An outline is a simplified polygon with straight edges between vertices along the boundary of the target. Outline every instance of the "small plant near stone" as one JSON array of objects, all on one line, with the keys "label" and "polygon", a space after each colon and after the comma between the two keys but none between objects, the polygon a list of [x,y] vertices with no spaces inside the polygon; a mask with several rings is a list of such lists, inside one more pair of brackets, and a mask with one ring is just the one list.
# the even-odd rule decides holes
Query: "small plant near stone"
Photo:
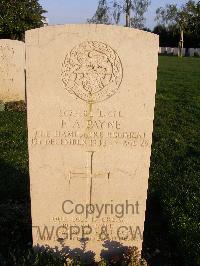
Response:
[{"label": "small plant near stone", "polygon": [[5,109],[5,103],[4,102],[0,100],[0,112],[4,111]]},{"label": "small plant near stone", "polygon": [[42,251],[31,249],[24,251],[15,250],[9,253],[9,259],[4,260],[0,255],[0,265],[27,266],[85,266],[89,265],[104,266],[112,266],[116,265],[127,266],[147,266],[147,263],[140,257],[140,253],[136,247],[128,247],[123,254],[116,256],[111,257],[110,261],[103,260],[98,263],[92,263],[88,264],[83,262],[79,259],[74,259],[70,258],[66,255],[60,256],[52,251],[47,249]]},{"label": "small plant near stone", "polygon": [[138,248],[134,247],[129,247],[125,253],[124,256],[123,261],[127,264],[125,265],[132,266],[147,266],[147,265],[144,259],[141,259],[141,256],[139,252]]},{"label": "small plant near stone", "polygon": [[6,102],[5,105],[5,111],[20,112],[26,112],[27,108],[26,107],[26,103],[23,101],[15,101],[11,102]]}]

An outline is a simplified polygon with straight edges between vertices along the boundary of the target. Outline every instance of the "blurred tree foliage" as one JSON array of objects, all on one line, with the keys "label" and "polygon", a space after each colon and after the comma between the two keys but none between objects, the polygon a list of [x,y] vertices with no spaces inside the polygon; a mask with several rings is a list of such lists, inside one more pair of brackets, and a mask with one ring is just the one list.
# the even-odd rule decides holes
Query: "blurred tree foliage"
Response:
[{"label": "blurred tree foliage", "polygon": [[7,38],[12,39],[23,40],[24,38],[25,31],[28,30],[39,27],[43,26],[44,24],[45,17],[42,15],[46,12],[39,3],[38,0],[0,0],[0,38]]},{"label": "blurred tree foliage", "polygon": [[150,0],[109,0],[111,1],[103,0],[99,0],[99,3],[96,11],[94,15],[91,19],[87,19],[89,23],[102,24],[119,24],[119,23],[121,19],[121,15],[124,14],[125,16],[125,26],[128,27],[139,28],[143,28],[145,23],[145,19],[144,15],[147,10],[149,5],[150,5]]},{"label": "blurred tree foliage", "polygon": [[98,5],[97,9],[95,13],[91,19],[88,19],[88,23],[99,24],[112,24],[110,17],[110,8],[109,8],[107,0],[100,0],[98,4]]},{"label": "blurred tree foliage", "polygon": [[[154,29],[154,33],[160,34],[160,46],[172,46],[177,47],[179,42],[184,42],[184,47],[200,47],[200,1],[189,0],[185,5],[183,5],[179,8],[173,4],[169,4],[164,7],[158,8],[156,12],[156,20],[158,24]],[[181,34],[181,39],[180,37]]]}]

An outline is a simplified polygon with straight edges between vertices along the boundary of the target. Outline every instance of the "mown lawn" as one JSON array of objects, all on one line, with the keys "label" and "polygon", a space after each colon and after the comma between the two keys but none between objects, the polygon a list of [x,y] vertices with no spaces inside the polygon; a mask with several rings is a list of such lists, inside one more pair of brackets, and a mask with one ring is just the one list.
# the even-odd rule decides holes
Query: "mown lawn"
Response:
[{"label": "mown lawn", "polygon": [[[157,90],[155,116],[149,187],[144,242],[144,254],[150,265],[157,266],[161,265],[182,266],[200,266],[200,58],[187,58],[179,59],[174,57],[161,56],[159,60],[158,83]],[[28,159],[27,142],[26,114],[22,112],[0,112],[0,240],[0,264],[16,250],[29,247],[31,243],[31,226],[29,196]]]},{"label": "mown lawn", "polygon": [[145,235],[147,239],[147,246],[150,247],[150,254],[154,256],[152,265],[182,265],[193,266],[200,265],[200,59],[196,58],[187,58],[179,59],[175,57],[163,57],[159,58],[158,84],[157,89],[154,128],[149,187],[149,193],[146,230]]}]

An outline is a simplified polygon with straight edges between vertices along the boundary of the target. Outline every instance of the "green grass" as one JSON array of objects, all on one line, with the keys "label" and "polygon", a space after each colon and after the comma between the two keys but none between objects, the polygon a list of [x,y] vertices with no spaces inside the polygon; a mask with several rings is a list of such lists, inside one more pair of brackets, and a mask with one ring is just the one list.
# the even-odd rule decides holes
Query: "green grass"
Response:
[{"label": "green grass", "polygon": [[[153,139],[147,210],[144,245],[144,253],[150,265],[195,266],[200,265],[200,140],[200,58],[184,58],[168,57],[160,56],[159,65]],[[31,239],[29,191],[26,116],[24,112],[0,112],[0,235],[1,239],[0,246],[0,253],[4,258],[8,256],[8,251],[18,247],[24,248],[30,245]]]},{"label": "green grass", "polygon": [[1,150],[0,159],[0,172],[1,176],[0,181],[0,200],[13,200],[26,199],[28,196],[27,192],[28,176],[28,156],[27,139],[27,135],[26,118],[25,113],[15,112],[0,112],[0,152]]},{"label": "green grass", "polygon": [[27,136],[26,119],[26,114],[21,112],[0,112],[0,240],[0,265],[4,265],[2,257],[9,257],[9,249],[13,251],[16,248],[20,246],[23,248],[27,246],[31,240],[31,228],[29,190],[28,160]]},{"label": "green grass", "polygon": [[[158,82],[157,91],[152,151],[149,188],[149,199],[156,205],[150,204],[152,209],[157,205],[158,211],[151,220],[154,226],[155,218],[160,220],[158,236],[162,239],[160,241],[156,237],[156,233],[158,229],[154,227],[150,233],[155,247],[162,250],[161,258],[164,254],[169,257],[164,260],[171,261],[171,265],[200,265],[200,143],[200,59],[194,58],[187,58],[179,59],[175,57],[159,57],[159,63]],[[156,243],[161,245],[156,247]],[[161,265],[165,262],[161,260]]]}]

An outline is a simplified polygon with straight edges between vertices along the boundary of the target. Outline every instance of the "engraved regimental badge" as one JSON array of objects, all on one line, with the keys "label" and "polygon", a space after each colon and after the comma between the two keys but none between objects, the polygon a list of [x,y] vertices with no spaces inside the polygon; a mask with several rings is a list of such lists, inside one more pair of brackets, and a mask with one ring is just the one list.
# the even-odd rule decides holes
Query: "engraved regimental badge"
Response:
[{"label": "engraved regimental badge", "polygon": [[72,49],[70,53],[66,55],[65,59],[62,66],[62,81],[66,89],[69,93],[74,95],[82,100],[92,104],[106,100],[114,95],[118,91],[122,81],[123,75],[122,63],[118,55],[111,47],[106,44],[100,42],[92,41],[86,41]]}]

